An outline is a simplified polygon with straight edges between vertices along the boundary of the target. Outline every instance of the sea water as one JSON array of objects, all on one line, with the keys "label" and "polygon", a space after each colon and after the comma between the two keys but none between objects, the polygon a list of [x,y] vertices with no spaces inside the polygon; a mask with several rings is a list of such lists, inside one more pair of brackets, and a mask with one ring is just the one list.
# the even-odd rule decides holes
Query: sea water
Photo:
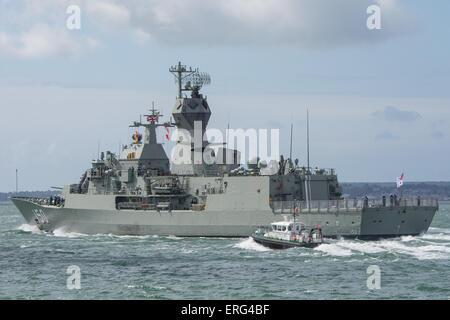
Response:
[{"label": "sea water", "polygon": [[[16,208],[9,202],[0,203],[0,299],[450,299],[450,202],[441,202],[439,209],[428,232],[419,236],[409,236],[373,241],[325,239],[326,243],[314,249],[302,248],[293,248],[285,250],[270,250],[256,243],[250,238],[192,238],[149,236],[86,235],[56,230],[52,233],[41,232],[35,226],[27,225]],[[73,265],[80,273],[73,273]],[[380,271],[376,274],[372,273],[373,268]],[[73,285],[77,281],[79,289]]]}]

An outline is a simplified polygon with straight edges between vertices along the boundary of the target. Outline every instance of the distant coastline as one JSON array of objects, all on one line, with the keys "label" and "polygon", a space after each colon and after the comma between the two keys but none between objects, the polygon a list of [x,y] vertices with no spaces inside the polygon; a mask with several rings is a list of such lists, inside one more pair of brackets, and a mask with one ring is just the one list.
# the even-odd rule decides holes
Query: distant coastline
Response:
[{"label": "distant coastline", "polygon": [[[360,199],[366,196],[370,198],[379,198],[384,195],[389,196],[390,194],[399,193],[399,191],[396,187],[395,182],[385,182],[381,183],[367,182],[356,182],[352,183],[347,182],[339,184],[343,187],[343,197],[347,199]],[[441,200],[450,200],[450,182],[407,182],[403,187],[403,197],[416,197],[420,195],[423,198],[432,197]],[[47,197],[59,195],[61,191],[49,191],[23,191],[18,193],[17,196],[24,197]],[[9,197],[16,196],[16,192],[10,192],[8,193],[0,193],[0,201],[9,201]]]},{"label": "distant coastline", "polygon": [[[366,196],[369,198],[378,198],[384,195],[388,196],[391,194],[400,194],[400,190],[396,188],[396,182],[372,183],[362,183],[359,182],[355,183],[341,183],[343,190],[343,198],[354,199],[362,198]],[[431,197],[441,200],[450,200],[450,182],[406,182],[401,191],[404,197],[416,197],[420,195],[423,198]]]}]

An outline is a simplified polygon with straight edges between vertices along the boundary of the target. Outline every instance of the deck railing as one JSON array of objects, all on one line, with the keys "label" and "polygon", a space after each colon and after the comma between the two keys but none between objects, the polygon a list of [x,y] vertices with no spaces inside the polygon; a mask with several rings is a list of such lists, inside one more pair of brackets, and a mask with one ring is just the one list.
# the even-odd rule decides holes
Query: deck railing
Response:
[{"label": "deck railing", "polygon": [[59,207],[63,207],[65,203],[64,199],[60,197],[52,197],[52,199],[48,198],[28,197],[11,197],[13,198],[27,201],[38,205],[53,206]]},{"label": "deck railing", "polygon": [[[313,200],[308,202],[306,201],[272,201],[270,205],[274,213],[291,213],[334,211],[354,211],[361,210],[365,208],[371,208],[396,207],[400,208],[411,207],[438,207],[438,200],[434,198],[417,198],[409,198],[393,199],[393,201],[388,199],[336,200]],[[51,203],[49,198],[19,197],[14,197],[40,205],[63,207],[65,201],[61,197],[57,201],[53,198]]]},{"label": "deck railing", "polygon": [[365,199],[357,200],[359,199],[349,200],[313,200],[308,202],[306,201],[275,201],[271,202],[271,206],[274,213],[292,213],[327,211],[354,211],[361,210],[365,208],[400,207],[438,207],[438,200],[434,198],[420,198],[411,198],[393,199],[392,201],[389,199]]}]

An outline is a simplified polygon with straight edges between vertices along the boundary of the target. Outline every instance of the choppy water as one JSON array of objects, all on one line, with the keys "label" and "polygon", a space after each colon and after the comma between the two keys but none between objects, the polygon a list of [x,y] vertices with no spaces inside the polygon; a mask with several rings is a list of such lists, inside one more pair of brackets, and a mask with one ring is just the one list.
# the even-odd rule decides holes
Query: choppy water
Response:
[{"label": "choppy water", "polygon": [[[416,237],[411,236],[368,242],[356,240],[331,240],[315,249],[294,248],[286,250],[268,250],[248,239],[196,238],[161,237],[121,237],[109,235],[90,236],[63,232],[59,229],[52,234],[43,233],[32,226],[28,226],[13,205],[9,203],[0,203],[0,299],[340,299],[450,299],[450,203],[441,203],[430,229],[426,234]],[[77,265],[81,271],[81,290],[67,290],[67,267]],[[381,273],[381,289],[369,290],[367,286],[367,268],[371,265],[379,266]]]}]

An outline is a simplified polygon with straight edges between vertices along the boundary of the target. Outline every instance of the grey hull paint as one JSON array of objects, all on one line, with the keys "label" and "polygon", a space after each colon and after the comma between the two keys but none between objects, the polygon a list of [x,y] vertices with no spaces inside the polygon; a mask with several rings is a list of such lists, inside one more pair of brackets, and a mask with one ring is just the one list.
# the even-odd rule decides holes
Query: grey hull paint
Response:
[{"label": "grey hull paint", "polygon": [[[75,232],[85,234],[144,235],[163,235],[217,237],[249,237],[258,226],[265,225],[288,218],[293,219],[290,215],[275,214],[270,210],[240,210],[220,211],[216,210],[159,212],[153,211],[117,210],[57,208],[53,206],[44,206],[36,204],[24,199],[12,198],[13,202],[29,224],[36,224],[37,218],[41,220],[40,227],[46,231],[61,229],[67,232]],[[417,235],[427,231],[436,211],[436,207],[387,207],[385,208],[368,208],[357,210],[350,210],[335,212],[315,212],[298,214],[295,218],[309,226],[321,225],[324,237],[378,238],[383,237],[393,237],[405,235]]]}]

